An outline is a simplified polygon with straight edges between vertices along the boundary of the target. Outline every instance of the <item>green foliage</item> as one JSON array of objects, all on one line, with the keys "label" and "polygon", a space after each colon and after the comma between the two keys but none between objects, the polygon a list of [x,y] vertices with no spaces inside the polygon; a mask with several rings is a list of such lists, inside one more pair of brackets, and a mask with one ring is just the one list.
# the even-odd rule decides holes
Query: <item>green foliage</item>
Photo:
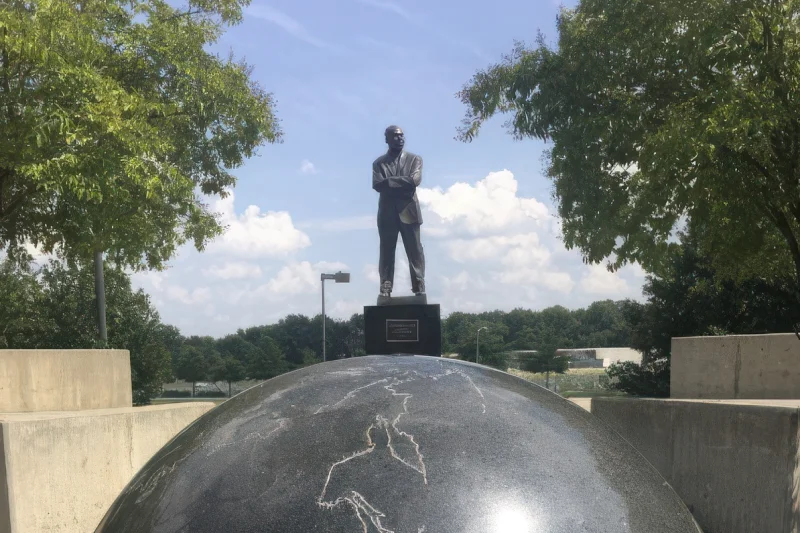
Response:
[{"label": "green foliage", "polygon": [[289,369],[279,345],[274,340],[265,336],[261,338],[258,346],[259,350],[255,351],[248,362],[248,376],[252,379],[256,379],[263,380],[272,378],[285,372]]},{"label": "green foliage", "polygon": [[309,348],[303,348],[302,352],[303,358],[303,366],[312,366],[310,365],[321,363],[322,359],[318,357],[314,351]]},{"label": "green foliage", "polygon": [[613,364],[606,370],[610,380],[610,389],[619,391],[636,396],[659,397],[669,397],[670,389],[670,364],[669,359],[657,359],[639,364],[628,361]]},{"label": "green foliage", "polygon": [[225,196],[236,180],[229,170],[242,164],[260,145],[280,139],[272,98],[250,79],[250,67],[230,57],[224,59],[206,52],[228,25],[239,21],[245,0],[192,1],[182,7],[159,0],[36,0],[6,2],[0,13],[0,135],[5,140],[0,147],[0,248],[17,254],[26,240],[79,262],[87,262],[95,251],[105,251],[113,264],[135,268],[160,268],[182,243],[190,240],[199,251],[223,229],[203,200],[203,195]]},{"label": "green foliage", "polygon": [[574,10],[562,9],[558,22],[558,48],[552,50],[541,37],[535,47],[520,45],[502,62],[476,74],[459,95],[469,111],[459,137],[471,141],[485,121],[498,113],[510,113],[508,127],[516,138],[532,137],[553,142],[547,159],[567,247],[579,247],[588,263],[610,262],[613,268],[635,260],[648,271],[658,273],[676,245],[670,238],[686,219],[702,229],[697,244],[719,275],[735,280],[761,276],[772,281],[793,274],[795,287],[800,286],[800,172],[800,48],[796,44],[800,39],[800,3],[714,0],[582,0]]},{"label": "green foliage", "polygon": [[735,280],[719,276],[713,267],[714,260],[704,254],[693,233],[682,235],[680,244],[669,255],[660,275],[649,275],[643,289],[648,299],[647,305],[629,301],[623,309],[626,320],[630,326],[631,346],[644,354],[644,363],[641,367],[632,363],[616,365],[607,371],[612,378],[612,388],[637,395],[667,396],[669,392],[669,361],[672,338],[677,337],[735,334],[755,334],[789,332],[793,329],[793,311],[797,304],[793,294],[793,282],[789,279],[757,277]]},{"label": "green foliage", "polygon": [[[0,263],[0,338],[3,348],[75,349],[99,347],[95,335],[96,308],[94,297],[93,271],[91,265],[84,267],[52,261],[35,273],[27,262],[19,263],[5,257]],[[120,270],[109,267],[106,274],[106,296],[108,311],[108,347],[129,350],[130,354],[134,404],[145,404],[159,393],[162,383],[170,378],[171,371],[171,347],[175,345],[177,330],[162,324],[147,295],[141,290],[133,291],[128,276]]]},{"label": "green foliage", "polygon": [[240,381],[246,378],[245,367],[240,360],[230,356],[223,358],[217,358],[209,369],[210,378],[214,381],[223,381],[228,382],[229,386],[233,382]]},{"label": "green foliage", "polygon": [[794,310],[797,305],[793,294],[793,282],[789,279],[768,279],[764,277],[753,277],[736,281],[718,275],[713,267],[713,259],[701,253],[701,248],[693,235],[682,235],[680,244],[669,255],[661,275],[648,275],[643,291],[648,299],[647,305],[629,303],[627,320],[631,327],[631,347],[642,351],[646,359],[669,358],[672,337],[730,334],[750,334],[792,332]]},{"label": "green foliage", "polygon": [[479,315],[457,312],[448,316],[443,322],[443,351],[458,354],[461,360],[476,361],[478,342],[478,333],[480,329],[480,363],[485,364],[502,365],[504,360],[502,354],[505,343],[505,338],[508,333],[508,328],[494,313],[484,313]]},{"label": "green foliage", "polygon": [[174,372],[177,378],[194,383],[205,380],[208,376],[210,365],[210,359],[198,348],[189,344],[184,344],[181,350],[178,360],[178,365]]},{"label": "green foliage", "polygon": [[520,370],[536,373],[548,372],[563,373],[569,369],[569,358],[563,355],[559,355],[553,350],[548,349],[546,353],[538,353],[533,355],[525,361]]},{"label": "green foliage", "polygon": [[609,347],[626,346],[630,339],[630,331],[626,313],[632,302],[599,301],[585,309],[569,310],[559,305],[539,311],[516,309],[507,313],[498,311],[474,315],[460,312],[453,313],[443,320],[443,350],[447,353],[458,353],[461,359],[475,361],[477,332],[479,328],[486,327],[480,334],[480,363],[505,369],[508,362],[508,352],[519,350],[537,350],[537,354],[529,357],[528,367],[534,371],[545,371],[562,372],[568,368],[568,358],[556,354],[557,349],[576,347]]},{"label": "green foliage", "polygon": [[28,261],[23,260],[19,262],[4,258],[0,264],[0,349],[23,346],[27,344],[36,344],[36,337],[40,334],[42,319],[40,315],[41,309],[39,305],[43,298],[42,289]]}]

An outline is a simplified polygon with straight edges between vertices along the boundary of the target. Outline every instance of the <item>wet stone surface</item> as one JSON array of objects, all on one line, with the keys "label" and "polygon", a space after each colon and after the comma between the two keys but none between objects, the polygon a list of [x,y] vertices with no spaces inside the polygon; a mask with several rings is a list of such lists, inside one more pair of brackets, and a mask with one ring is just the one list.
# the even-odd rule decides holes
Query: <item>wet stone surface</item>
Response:
[{"label": "wet stone surface", "polygon": [[97,532],[325,532],[430,533],[439,532],[522,533],[579,532],[694,533],[698,531],[687,509],[655,470],[623,440],[583,409],[544,389],[507,374],[472,364],[432,357],[404,356],[372,356],[320,364],[274,378],[229,400],[196,421],[162,449],[133,479],[109,510]]}]

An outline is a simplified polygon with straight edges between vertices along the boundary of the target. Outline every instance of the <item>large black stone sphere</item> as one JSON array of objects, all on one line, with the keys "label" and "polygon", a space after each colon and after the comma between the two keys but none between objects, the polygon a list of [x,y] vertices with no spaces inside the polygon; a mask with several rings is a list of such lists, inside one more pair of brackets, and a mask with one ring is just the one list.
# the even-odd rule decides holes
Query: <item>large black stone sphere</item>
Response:
[{"label": "large black stone sphere", "polygon": [[275,378],[246,391],[205,414],[161,449],[125,488],[98,527],[97,532],[166,533],[305,532],[356,533],[580,533],[695,533],[699,531],[685,505],[650,464],[620,437],[592,415],[555,394],[506,373],[473,364],[440,358],[409,356],[371,356],[319,364]]}]

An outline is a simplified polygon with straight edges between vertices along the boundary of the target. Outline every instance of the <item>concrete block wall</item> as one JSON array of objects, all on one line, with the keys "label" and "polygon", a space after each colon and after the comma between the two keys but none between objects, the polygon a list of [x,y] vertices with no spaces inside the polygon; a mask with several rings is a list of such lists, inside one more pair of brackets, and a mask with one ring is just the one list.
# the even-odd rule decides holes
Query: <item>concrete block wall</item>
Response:
[{"label": "concrete block wall", "polygon": [[132,403],[132,389],[129,351],[125,350],[0,350],[0,412],[26,412],[63,411],[125,407],[130,407]]},{"label": "concrete block wall", "polygon": [[800,486],[800,454],[798,445],[800,434],[800,400],[672,400],[621,398],[592,398],[590,411],[607,423],[649,460],[673,487],[692,512],[705,533],[800,533],[800,496],[796,487]]},{"label": "concrete block wall", "polygon": [[800,399],[800,340],[794,333],[782,334],[676,338],[672,339],[671,356],[671,374],[670,385],[672,398],[705,399]]},{"label": "concrete block wall", "polygon": [[181,403],[132,408],[129,353],[122,350],[0,350],[0,533],[92,533],[116,497],[135,474],[160,448],[191,423],[215,406],[210,402]]},{"label": "concrete block wall", "polygon": [[109,507],[128,482],[160,448],[187,426],[216,405],[209,402],[195,402],[190,404],[172,404],[135,408],[131,407],[68,412],[10,414],[0,415],[0,428],[2,432],[5,484],[10,495],[6,505],[10,511],[4,525],[0,521],[0,532],[19,533],[61,532],[66,533],[92,533]]}]

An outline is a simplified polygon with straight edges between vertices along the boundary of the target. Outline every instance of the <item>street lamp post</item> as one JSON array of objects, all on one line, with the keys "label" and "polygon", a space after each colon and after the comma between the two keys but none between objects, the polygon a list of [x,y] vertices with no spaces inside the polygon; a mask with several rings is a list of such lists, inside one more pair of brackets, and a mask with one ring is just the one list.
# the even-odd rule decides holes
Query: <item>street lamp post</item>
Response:
[{"label": "street lamp post", "polygon": [[476,339],[476,363],[479,363],[479,341],[480,331],[483,330],[488,329],[488,327],[482,327],[478,329]]},{"label": "street lamp post", "polygon": [[334,274],[321,274],[322,296],[322,326],[323,338],[322,342],[323,346],[323,362],[326,362],[326,325],[325,302],[325,280],[333,280],[337,283],[350,283],[350,273],[344,273],[340,271]]}]

